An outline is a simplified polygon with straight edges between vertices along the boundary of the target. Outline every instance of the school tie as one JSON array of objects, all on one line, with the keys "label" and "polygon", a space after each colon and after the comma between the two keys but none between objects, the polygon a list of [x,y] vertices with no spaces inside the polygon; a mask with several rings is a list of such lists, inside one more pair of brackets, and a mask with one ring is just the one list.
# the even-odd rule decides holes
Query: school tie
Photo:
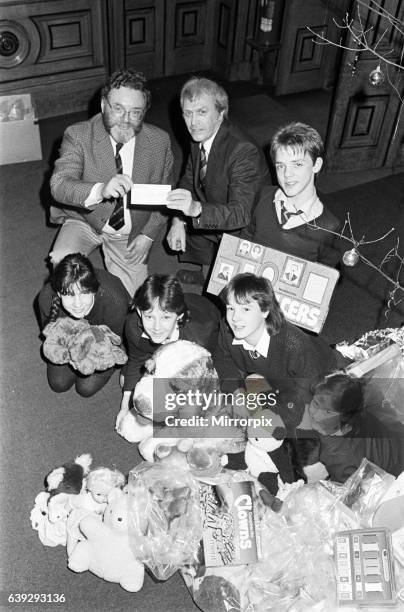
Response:
[{"label": "school tie", "polygon": [[[121,195],[117,198],[115,198],[115,207],[113,212],[109,220],[109,224],[113,229],[118,230],[122,228],[124,224],[124,199]],[[122,174],[123,166],[121,157],[119,152],[123,145],[123,143],[117,143],[116,148],[115,159],[117,174]]]},{"label": "school tie", "polygon": [[199,176],[200,182],[203,187],[205,176],[206,176],[207,166],[207,158],[205,149],[203,145],[201,145],[200,148],[200,157]]},{"label": "school tie", "polygon": [[284,204],[281,200],[280,205],[280,222],[283,227],[287,222],[291,216],[295,216],[303,214],[302,210],[295,211],[297,212],[288,211],[284,205]]}]

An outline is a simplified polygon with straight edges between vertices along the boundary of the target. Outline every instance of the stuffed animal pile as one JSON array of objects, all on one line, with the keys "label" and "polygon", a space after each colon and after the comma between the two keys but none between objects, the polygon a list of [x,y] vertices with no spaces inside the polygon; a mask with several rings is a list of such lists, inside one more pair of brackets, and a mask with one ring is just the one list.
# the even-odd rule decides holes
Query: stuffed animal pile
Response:
[{"label": "stuffed animal pile", "polygon": [[[318,472],[315,448],[301,451],[297,444],[292,448],[313,460],[300,463],[307,483],[288,477],[288,441],[284,440],[286,429],[281,416],[265,408],[253,417],[262,419],[263,427],[217,426],[212,418],[221,414],[232,415],[233,405],[201,405],[176,400],[190,389],[213,395],[220,389],[209,351],[190,342],[178,341],[160,347],[146,366],[147,372],[134,391],[135,410],[119,413],[116,426],[118,433],[131,442],[139,442],[139,451],[146,460],[129,472],[128,483],[120,472],[106,468],[91,469],[91,455],[81,455],[72,462],[55,469],[45,478],[45,490],[38,494],[31,515],[32,526],[45,546],[66,545],[68,568],[75,572],[89,571],[102,579],[116,583],[129,592],[138,592],[143,586],[145,567],[159,580],[166,580],[179,569],[195,602],[203,612],[222,610],[335,610],[337,588],[332,552],[335,532],[370,526],[363,518],[382,481],[387,492],[394,486],[394,477],[382,473],[366,490],[360,513],[346,503],[364,480],[356,474],[355,487],[317,481],[328,476]],[[63,342],[53,336],[53,350],[59,359],[71,359],[72,323],[64,321]],[[206,417],[206,425],[198,430],[197,436],[188,435],[187,427],[169,426],[165,421],[167,413],[177,418]],[[257,535],[255,560],[233,565],[234,550],[248,548],[253,534]],[[225,553],[223,562],[207,563],[205,553],[217,548]],[[404,588],[404,562],[398,585]],[[397,533],[404,528],[401,517],[395,526]],[[309,485],[312,468],[316,470],[315,483]],[[161,400],[170,397],[169,407]]]},{"label": "stuffed animal pile", "polygon": [[127,362],[127,356],[119,336],[111,331],[107,325],[90,325],[88,321],[83,319],[75,320],[69,317],[60,317],[55,321],[47,324],[43,331],[45,338],[43,345],[44,356],[54,364],[64,364],[68,363],[75,369],[85,375],[91,375],[97,370],[102,371]]},{"label": "stuffed animal pile", "polygon": [[87,570],[108,581],[118,583],[126,590],[132,592],[138,591],[142,587],[144,578],[144,566],[136,557],[130,545],[128,522],[128,497],[126,487],[122,488],[126,480],[121,472],[103,467],[90,470],[92,459],[88,453],[78,457],[73,461],[51,471],[45,479],[46,490],[39,493],[35,499],[35,505],[31,513],[31,525],[37,532],[42,543],[47,546],[67,546],[68,566],[74,572],[83,572]]}]

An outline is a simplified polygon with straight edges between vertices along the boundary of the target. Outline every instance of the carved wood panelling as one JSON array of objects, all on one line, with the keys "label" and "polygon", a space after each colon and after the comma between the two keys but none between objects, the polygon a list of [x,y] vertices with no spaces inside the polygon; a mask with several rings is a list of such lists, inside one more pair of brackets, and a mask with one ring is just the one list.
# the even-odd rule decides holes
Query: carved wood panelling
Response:
[{"label": "carved wood panelling", "polygon": [[218,35],[217,39],[218,45],[226,49],[228,48],[229,42],[231,42],[232,32],[231,7],[221,2],[219,9],[219,16]]},{"label": "carved wood panelling", "polygon": [[379,142],[382,127],[386,111],[389,101],[389,95],[376,95],[374,96],[367,96],[365,100],[353,98],[350,101],[346,117],[346,121],[340,147],[347,148],[377,146]]},{"label": "carved wood panelling", "polygon": [[41,38],[41,48],[37,63],[45,63],[67,59],[71,60],[81,58],[82,60],[81,64],[92,65],[93,59],[92,53],[91,20],[91,14],[88,10],[78,12],[70,12],[57,17],[48,15],[32,18],[34,23],[37,27]]},{"label": "carved wood panelling", "polygon": [[[105,34],[105,0],[43,0],[36,2],[17,2],[1,6],[0,23],[0,93],[9,93],[28,92],[33,94],[40,117],[60,112],[59,99],[65,108],[62,112],[76,111],[87,107],[89,100],[94,94],[94,84],[101,85],[105,78],[106,69],[105,64],[107,46]],[[54,113],[49,100],[54,100]],[[70,94],[75,98],[69,102]]]},{"label": "carved wood panelling", "polygon": [[125,64],[143,72],[150,78],[162,76],[163,72],[164,32],[164,0],[147,0],[139,2],[138,0],[129,0],[125,3],[124,24],[125,36],[121,38],[124,43],[125,55]]},{"label": "carved wood panelling", "polygon": [[[305,28],[301,28],[297,30],[296,37],[296,42],[291,71],[292,73],[305,71],[316,70],[320,69],[324,51],[324,47],[313,42],[313,35]],[[327,25],[318,25],[316,26],[312,26],[313,31],[319,34],[326,35],[327,31]]]},{"label": "carved wood panelling", "polygon": [[166,13],[165,34],[166,38],[165,53],[165,75],[178,74],[211,68],[212,49],[211,45],[213,26],[213,12],[214,0],[187,0],[183,1],[171,0],[166,6]]}]

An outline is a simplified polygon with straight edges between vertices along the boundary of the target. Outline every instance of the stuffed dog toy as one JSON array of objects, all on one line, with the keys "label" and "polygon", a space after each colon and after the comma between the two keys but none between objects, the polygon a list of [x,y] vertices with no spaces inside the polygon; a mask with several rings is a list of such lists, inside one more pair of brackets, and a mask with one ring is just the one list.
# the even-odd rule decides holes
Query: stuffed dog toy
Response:
[{"label": "stuffed dog toy", "polygon": [[[210,421],[212,415],[231,414],[232,407],[221,406],[219,401],[220,391],[218,376],[214,367],[210,353],[204,348],[190,341],[180,340],[159,347],[152,357],[145,363],[146,373],[134,389],[133,409],[124,413],[119,413],[117,420],[117,432],[127,440],[139,443],[139,451],[145,460],[152,461],[156,460],[155,451],[159,445],[175,447],[181,441],[192,438],[192,443],[186,444],[187,453],[195,444],[217,451],[220,455],[242,451],[245,446],[245,435],[238,426],[212,425]],[[203,426],[193,425],[172,426],[167,424],[166,417],[184,419],[201,418],[205,419]],[[195,459],[195,451],[190,455]]]}]

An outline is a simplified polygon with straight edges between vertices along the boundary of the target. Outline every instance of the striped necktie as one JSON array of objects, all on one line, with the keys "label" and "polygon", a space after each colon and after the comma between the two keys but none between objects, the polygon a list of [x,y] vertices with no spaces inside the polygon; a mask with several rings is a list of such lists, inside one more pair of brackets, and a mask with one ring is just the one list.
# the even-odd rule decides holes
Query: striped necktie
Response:
[{"label": "striped necktie", "polygon": [[285,225],[291,216],[295,216],[303,214],[303,210],[294,211],[296,212],[288,211],[285,206],[283,202],[281,200],[280,205],[280,222],[282,226]]},{"label": "striped necktie", "polygon": [[199,176],[200,182],[203,187],[205,176],[206,176],[207,166],[207,158],[205,149],[203,145],[201,145],[200,148],[200,157]]},{"label": "striped necktie", "polygon": [[[122,196],[117,197],[119,198],[115,198],[115,207],[113,212],[109,220],[109,224],[113,229],[118,230],[122,228],[124,224],[124,200]],[[115,159],[117,174],[122,174],[123,167],[121,158],[120,153],[123,143],[117,143],[116,148]]]}]

